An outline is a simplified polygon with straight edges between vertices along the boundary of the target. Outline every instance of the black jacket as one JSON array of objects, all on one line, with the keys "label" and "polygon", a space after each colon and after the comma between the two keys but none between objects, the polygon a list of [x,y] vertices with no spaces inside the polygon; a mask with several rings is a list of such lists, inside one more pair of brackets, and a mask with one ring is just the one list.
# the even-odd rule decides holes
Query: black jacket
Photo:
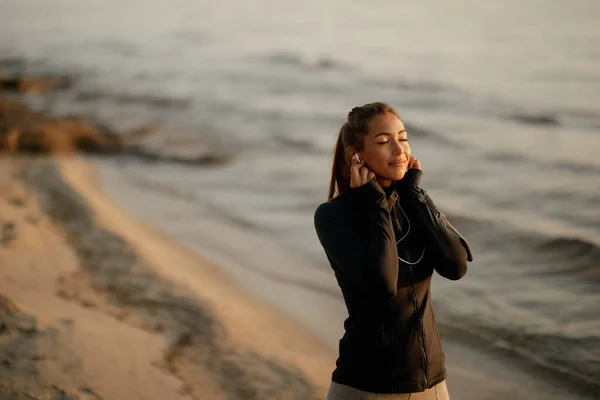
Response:
[{"label": "black jacket", "polygon": [[321,204],[315,212],[314,221],[318,236],[333,269],[344,298],[349,315],[344,323],[345,333],[339,344],[339,356],[332,377],[332,381],[370,392],[381,393],[407,393],[425,391],[446,378],[444,356],[431,302],[430,286],[433,270],[451,280],[459,280],[467,271],[467,261],[473,261],[467,242],[437,209],[425,191],[419,187],[422,171],[411,168],[402,180],[394,182],[390,188],[382,189],[374,179],[362,186],[351,189],[331,201]]}]

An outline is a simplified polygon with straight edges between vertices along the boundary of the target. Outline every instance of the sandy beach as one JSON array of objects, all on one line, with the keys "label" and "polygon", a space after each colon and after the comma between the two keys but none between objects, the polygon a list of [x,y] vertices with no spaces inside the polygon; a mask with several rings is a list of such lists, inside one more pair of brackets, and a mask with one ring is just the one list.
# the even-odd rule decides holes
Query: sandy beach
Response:
[{"label": "sandy beach", "polygon": [[[102,197],[95,187],[93,173],[82,160],[51,162],[2,159],[0,217],[3,224],[2,244],[0,248],[2,309],[2,365],[0,369],[0,398],[56,398],[57,393],[69,398],[136,399],[194,398],[198,399],[253,398],[312,399],[323,398],[334,359],[332,353],[302,327],[242,292],[217,268],[158,233],[132,220]],[[35,194],[14,178],[18,175],[37,190]]]}]

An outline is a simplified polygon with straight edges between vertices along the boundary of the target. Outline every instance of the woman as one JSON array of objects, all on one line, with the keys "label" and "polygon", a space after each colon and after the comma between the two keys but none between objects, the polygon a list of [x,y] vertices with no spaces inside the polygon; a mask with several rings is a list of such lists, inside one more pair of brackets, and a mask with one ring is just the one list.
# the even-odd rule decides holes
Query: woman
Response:
[{"label": "woman", "polygon": [[422,172],[420,162],[411,155],[407,132],[397,112],[386,103],[374,103],[353,108],[341,129],[335,150],[328,201],[317,208],[314,221],[317,234],[333,269],[344,298],[349,315],[344,324],[345,333],[339,344],[339,353],[327,399],[448,399],[444,356],[431,302],[430,283],[434,270],[446,279],[457,280],[464,276],[472,256],[467,242],[438,210],[424,190],[419,187]]}]

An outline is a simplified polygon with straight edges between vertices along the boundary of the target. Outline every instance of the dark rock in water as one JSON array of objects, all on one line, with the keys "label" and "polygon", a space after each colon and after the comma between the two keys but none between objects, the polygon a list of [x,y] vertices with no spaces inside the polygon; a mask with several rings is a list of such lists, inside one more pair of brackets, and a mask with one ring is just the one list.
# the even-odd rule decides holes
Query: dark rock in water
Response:
[{"label": "dark rock in water", "polygon": [[73,120],[57,120],[55,121],[50,121],[24,128],[20,133],[18,140],[17,149],[22,152],[41,153],[71,153],[77,151],[89,152],[93,153],[110,152],[117,150],[117,143],[114,143],[114,139],[101,134],[95,129],[79,121]]},{"label": "dark rock in water", "polygon": [[315,65],[320,68],[331,68],[335,66],[335,62],[331,59],[325,58],[319,58],[318,60],[317,58]]},{"label": "dark rock in water", "polygon": [[[26,105],[20,102],[0,97],[0,153],[66,154],[78,152],[101,154],[119,154],[132,155],[148,161],[161,162],[169,162],[193,165],[215,165],[227,163],[232,156],[203,152],[199,155],[184,156],[176,154],[170,154],[164,150],[165,146],[156,151],[146,149],[141,146],[130,143],[152,135],[154,127],[145,127],[126,135],[118,135],[112,131],[108,125],[72,117],[53,118],[32,110]],[[18,91],[32,91],[40,93],[46,90],[68,87],[73,82],[67,78],[13,78],[9,79],[0,77],[0,90],[7,89]]]},{"label": "dark rock in water", "polygon": [[35,115],[25,104],[19,102],[0,99],[0,129],[10,130],[11,127],[22,125],[31,122],[31,118],[39,119],[39,116]]},{"label": "dark rock in water", "polygon": [[127,136],[135,140],[144,139],[153,135],[155,131],[155,128],[151,126],[144,126],[134,129],[126,134],[128,135]]},{"label": "dark rock in water", "polygon": [[65,76],[41,77],[15,76],[17,77],[0,77],[0,90],[13,92],[42,94],[54,90],[62,90],[72,87],[74,82],[73,78]]},{"label": "dark rock in water", "polygon": [[48,118],[39,113],[34,112],[22,103],[0,99],[0,152],[14,153],[18,152],[56,154],[72,153],[78,151],[92,153],[111,153],[120,152],[123,146],[123,141],[116,134],[104,131],[92,125],[75,118]]},{"label": "dark rock in water", "polygon": [[541,125],[556,126],[560,124],[557,117],[551,115],[537,114],[530,115],[524,114],[515,114],[510,118],[516,121],[528,124],[535,125]]}]

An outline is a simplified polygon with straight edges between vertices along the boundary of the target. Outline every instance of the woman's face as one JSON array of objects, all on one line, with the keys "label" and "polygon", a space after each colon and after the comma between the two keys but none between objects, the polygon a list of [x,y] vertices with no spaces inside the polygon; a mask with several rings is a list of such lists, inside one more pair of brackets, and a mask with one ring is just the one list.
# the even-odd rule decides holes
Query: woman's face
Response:
[{"label": "woman's face", "polygon": [[403,123],[395,114],[389,112],[375,117],[370,121],[368,134],[364,138],[364,150],[357,152],[360,158],[365,161],[366,167],[376,175],[379,182],[387,186],[394,180],[401,180],[406,172],[411,153],[406,130]]}]

